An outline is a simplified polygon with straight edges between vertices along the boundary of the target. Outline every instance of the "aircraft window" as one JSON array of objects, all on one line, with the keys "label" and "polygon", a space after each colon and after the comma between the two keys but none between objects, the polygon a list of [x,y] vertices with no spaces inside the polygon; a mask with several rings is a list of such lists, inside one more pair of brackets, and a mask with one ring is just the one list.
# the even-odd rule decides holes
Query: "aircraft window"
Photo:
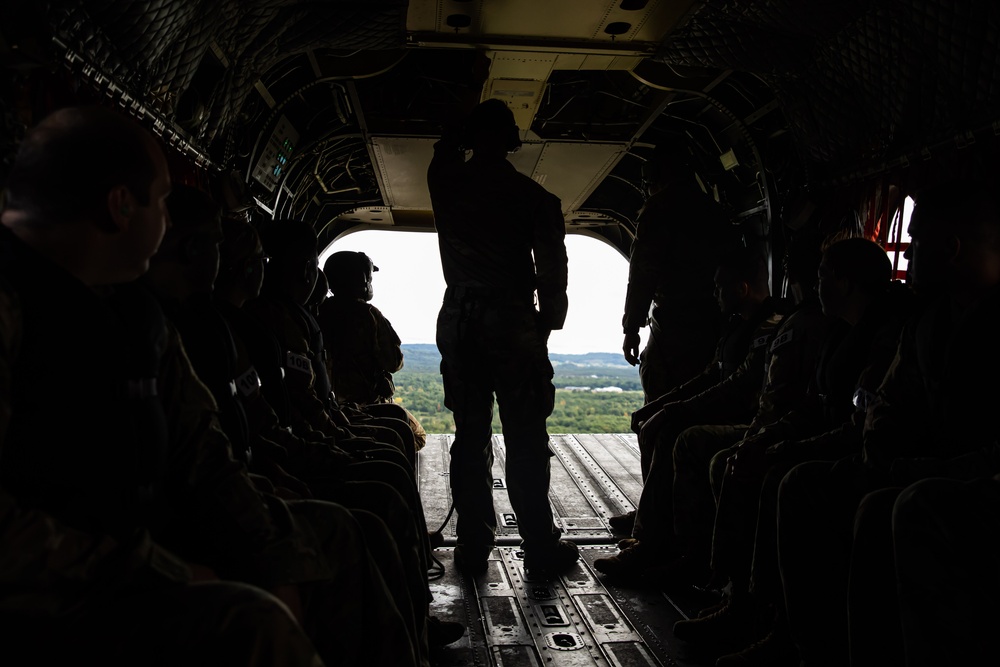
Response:
[{"label": "aircraft window", "polygon": [[[445,288],[436,237],[434,233],[363,230],[340,238],[322,252],[319,259],[321,268],[331,253],[344,250],[361,251],[369,255],[380,270],[373,277],[374,297],[371,301],[391,322],[404,344],[434,343],[436,319]],[[552,333],[549,342],[549,352],[563,354],[581,354],[589,352],[620,352],[622,343],[621,319],[628,279],[628,262],[617,250],[599,240],[579,234],[568,234],[566,242],[569,265],[569,310],[564,329]]]},{"label": "aircraft window", "polygon": [[903,255],[908,247],[911,238],[908,232],[909,221],[913,210],[914,202],[911,197],[906,197],[901,215],[893,223],[889,231],[888,240],[886,247],[890,260],[892,260],[895,271],[895,278],[899,280],[905,280],[908,261]]}]

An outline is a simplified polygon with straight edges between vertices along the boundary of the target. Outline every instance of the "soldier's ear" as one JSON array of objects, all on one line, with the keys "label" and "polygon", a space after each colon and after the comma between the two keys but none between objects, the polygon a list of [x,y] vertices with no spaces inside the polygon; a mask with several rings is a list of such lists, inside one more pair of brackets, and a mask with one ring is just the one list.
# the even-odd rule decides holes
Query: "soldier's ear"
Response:
[{"label": "soldier's ear", "polygon": [[128,228],[131,219],[131,215],[135,208],[134,198],[131,193],[125,185],[118,185],[111,188],[108,193],[106,201],[108,216],[115,231],[122,231]]}]

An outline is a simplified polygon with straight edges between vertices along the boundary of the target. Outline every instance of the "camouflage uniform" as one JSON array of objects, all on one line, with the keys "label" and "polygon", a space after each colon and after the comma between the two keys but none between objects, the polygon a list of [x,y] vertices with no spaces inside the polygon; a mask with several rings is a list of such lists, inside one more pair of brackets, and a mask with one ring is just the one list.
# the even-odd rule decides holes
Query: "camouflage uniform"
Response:
[{"label": "camouflage uniform", "polygon": [[403,356],[400,339],[390,323],[376,307],[359,299],[334,296],[321,305],[318,320],[323,333],[327,351],[327,367],[338,401],[360,404],[379,403],[391,400],[394,390],[391,375],[403,367]]},{"label": "camouflage uniform", "polygon": [[719,206],[696,187],[692,179],[691,186],[674,184],[650,197],[636,220],[636,232],[630,252],[629,279],[622,323],[624,332],[635,334],[648,323],[650,328],[645,347],[640,356],[640,378],[646,402],[651,402],[699,373],[711,359],[715,342],[722,332],[724,320],[714,296],[714,274],[720,257],[727,247],[725,240],[733,237],[732,226]]},{"label": "camouflage uniform", "polygon": [[947,297],[932,301],[904,327],[895,356],[866,418],[861,454],[831,462],[813,461],[795,466],[782,481],[778,500],[778,543],[780,568],[793,636],[804,661],[849,660],[848,602],[853,613],[864,614],[886,632],[885,610],[896,608],[895,591],[879,584],[878,590],[863,591],[860,587],[882,581],[879,573],[887,571],[893,554],[887,547],[892,505],[882,493],[865,503],[863,498],[884,489],[897,489],[927,477],[970,479],[995,473],[1000,432],[993,414],[1000,401],[1000,385],[982,380],[1000,375],[1000,349],[995,344],[996,331],[1000,330],[1000,289],[995,288],[956,319]]},{"label": "camouflage uniform", "polygon": [[[547,339],[550,330],[562,328],[566,314],[567,257],[564,244],[565,224],[558,199],[507,162],[487,163],[473,158],[466,163],[457,143],[446,137],[435,144],[435,153],[427,174],[447,289],[437,320],[437,343],[441,354],[446,406],[454,413],[456,430],[451,450],[450,475],[459,543],[477,551],[495,544],[496,517],[493,503],[491,427],[494,397],[499,407],[507,453],[508,492],[525,549],[546,549],[557,542],[561,531],[555,526],[548,499],[550,447],[545,423],[554,406],[553,370],[548,358]],[[537,289],[538,310],[533,299]]]},{"label": "camouflage uniform", "polygon": [[942,479],[928,479],[907,487],[895,503],[892,531],[901,616],[901,629],[906,665],[913,667],[929,667],[939,665],[986,665],[997,661],[996,631],[1000,624],[1000,614],[995,602],[1000,596],[1000,586],[995,576],[990,576],[1000,559],[1000,476],[966,482]]},{"label": "camouflage uniform", "polygon": [[316,320],[306,309],[280,294],[265,293],[242,306],[272,335],[271,347],[276,342],[280,350],[279,357],[260,355],[264,359],[281,363],[279,371],[269,370],[268,378],[282,385],[281,389],[265,386],[265,396],[278,390],[287,396],[288,413],[283,422],[298,433],[317,431],[335,438],[371,437],[382,446],[396,449],[404,457],[410,469],[415,469],[415,439],[402,406],[390,406],[398,411],[395,417],[370,415],[361,410],[339,404],[335,399],[326,366],[326,353],[322,332]]},{"label": "camouflage uniform", "polygon": [[[770,334],[782,317],[779,311],[783,306],[774,297],[767,297],[747,319],[737,314],[731,316],[723,334],[718,341],[713,358],[699,374],[656,399],[656,403],[663,405],[687,400],[714,387],[728,378],[752,355],[760,361],[750,363],[762,369],[763,360]],[[736,384],[730,383],[726,391],[733,400],[714,400],[714,404],[726,403],[728,412],[722,415],[725,420],[731,415],[741,421],[748,420],[737,415],[752,413],[753,391],[747,393],[752,398],[745,401],[738,401],[734,398],[739,391],[736,387],[753,387],[755,374],[747,372],[749,365],[736,380]],[[640,444],[640,460],[643,479],[648,475],[655,447],[643,440]],[[688,406],[691,410],[693,419],[704,419],[693,415],[708,412],[696,409],[696,403]],[[663,441],[671,440],[671,435],[664,434]],[[681,426],[673,423],[671,431]],[[758,387],[762,379],[758,377]],[[677,430],[672,437],[676,439]]]},{"label": "camouflage uniform", "polygon": [[403,356],[400,338],[388,320],[377,308],[362,300],[335,296],[322,302],[316,320],[325,342],[327,372],[336,399],[342,408],[353,408],[348,414],[363,414],[367,419],[390,418],[407,422],[413,435],[415,452],[421,450],[426,443],[426,433],[414,415],[401,405],[392,402],[395,389],[392,374],[403,368]]},{"label": "camouflage uniform", "polygon": [[732,437],[746,429],[746,425],[752,418],[764,378],[769,345],[784,316],[775,310],[776,302],[769,299],[755,317],[758,323],[749,339],[746,355],[735,370],[725,379],[690,397],[664,405],[666,417],[655,437],[653,452],[637,510],[633,536],[653,545],[665,545],[674,542],[673,518],[675,514],[674,499],[674,449],[680,435],[687,429],[697,425],[717,425],[720,433],[728,433]]},{"label": "camouflage uniform", "polygon": [[722,481],[717,480],[718,502],[712,541],[712,568],[730,575],[734,582],[768,599],[778,595],[775,531],[776,483],[797,462],[819,459],[834,460],[860,448],[861,433],[866,411],[894,355],[901,328],[913,309],[914,301],[908,287],[896,282],[887,293],[869,305],[860,321],[851,327],[841,320],[831,330],[802,404],[754,434],[753,447],[766,448],[766,464],[758,471],[733,475],[733,468],[724,462],[731,452],[723,450],[714,461],[716,468],[723,467]]},{"label": "camouflage uniform", "polygon": [[[136,286],[119,287],[103,298],[39,256],[5,229],[0,227],[3,284],[0,431],[3,435],[0,481],[4,548],[0,552],[0,612],[17,622],[49,633],[66,623],[68,637],[99,618],[119,622],[114,639],[148,636],[167,603],[179,612],[196,608],[199,592],[188,593],[189,561],[208,566],[224,578],[263,587],[298,585],[309,605],[305,628],[327,664],[352,664],[375,646],[381,664],[417,664],[405,624],[367,550],[360,525],[343,506],[315,501],[284,502],[258,493],[216,421],[213,398],[194,373],[176,333],[167,325],[155,300]],[[179,633],[170,636],[172,651],[198,645],[189,640],[227,630],[217,604],[245,599],[248,606],[227,618],[240,618],[270,604],[256,592],[212,585],[218,593],[206,593],[205,615],[169,616]],[[280,663],[316,664],[312,649],[297,644],[295,627],[272,609],[267,617],[275,623],[265,634],[288,630],[289,655],[271,654]],[[68,399],[58,377],[81,378],[87,385]],[[364,598],[360,612],[342,601]],[[91,647],[98,656],[113,648],[102,644]],[[253,645],[231,647],[252,655]],[[59,406],[59,419],[52,419],[52,406]]]},{"label": "camouflage uniform", "polygon": [[[708,561],[712,527],[716,506],[711,477],[711,462],[715,455],[736,443],[748,433],[755,432],[801,401],[829,326],[817,299],[813,297],[802,302],[773,331],[762,366],[764,383],[757,396],[757,411],[749,425],[708,423],[689,427],[679,434],[672,450],[672,514],[664,514],[663,509],[670,506],[660,498],[659,508],[652,504],[647,512],[641,499],[633,536],[647,543],[650,533],[671,534],[670,521],[675,542],[684,553]],[[659,477],[651,471],[646,487],[656,483]],[[697,395],[693,400],[705,405]]]},{"label": "camouflage uniform", "polygon": [[391,545],[369,543],[369,548],[382,564],[401,558],[395,569],[405,573],[404,585],[391,587],[398,607],[412,628],[414,644],[426,652],[424,637],[430,594],[426,577],[428,566],[425,539],[426,530],[417,487],[405,467],[387,460],[357,460],[335,455],[328,443],[306,441],[280,428],[274,413],[262,396],[254,368],[241,342],[235,337],[221,310],[205,295],[194,295],[181,304],[164,299],[162,303],[173,321],[177,323],[195,370],[216,397],[224,429],[237,450],[247,452],[248,467],[279,487],[283,480],[274,476],[275,466],[279,466],[307,483],[312,496],[342,504],[352,510],[362,510],[374,514],[394,538]]}]

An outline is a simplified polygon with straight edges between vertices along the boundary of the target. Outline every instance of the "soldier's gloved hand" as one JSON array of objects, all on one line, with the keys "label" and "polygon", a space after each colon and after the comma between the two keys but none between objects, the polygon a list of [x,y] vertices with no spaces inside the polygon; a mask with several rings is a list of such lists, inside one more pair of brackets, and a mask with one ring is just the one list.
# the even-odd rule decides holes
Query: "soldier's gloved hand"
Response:
[{"label": "soldier's gloved hand", "polygon": [[275,488],[273,494],[285,499],[307,499],[313,497],[312,492],[306,484],[286,471],[276,462],[272,460],[261,461],[260,471],[271,481]]},{"label": "soldier's gloved hand", "polygon": [[651,447],[655,446],[655,440],[665,420],[665,415],[663,409],[659,410],[643,423],[638,434],[638,439],[640,446],[644,448],[647,446]]},{"label": "soldier's gloved hand", "polygon": [[328,458],[340,469],[346,469],[346,467],[363,459],[358,453],[347,450],[339,446],[332,446],[329,451]]},{"label": "soldier's gloved hand", "polygon": [[192,574],[192,582],[201,582],[218,581],[219,577],[212,568],[201,564],[193,563],[186,563]]},{"label": "soldier's gloved hand", "polygon": [[640,337],[638,332],[633,333],[627,333],[624,335],[623,346],[624,358],[630,365],[634,366],[639,363],[640,349],[639,351],[640,341]]},{"label": "soldier's gloved hand", "polygon": [[284,603],[295,618],[300,624],[304,624],[304,608],[300,593],[297,585],[291,584],[273,586],[268,591]]},{"label": "soldier's gloved hand", "polygon": [[944,462],[940,458],[923,457],[919,458],[898,458],[891,463],[890,474],[893,485],[906,486],[912,483],[929,477],[948,476],[945,470]]},{"label": "soldier's gloved hand", "polygon": [[357,461],[354,457],[338,447],[329,445],[325,443],[310,443],[310,447],[286,467],[292,475],[311,479],[321,477],[343,479],[346,475],[347,466]]},{"label": "soldier's gloved hand", "polygon": [[373,458],[368,451],[379,443],[374,439],[366,437],[355,437],[337,442],[336,447],[350,454],[357,460],[369,460]]},{"label": "soldier's gloved hand", "polygon": [[650,418],[662,409],[662,406],[657,400],[646,404],[631,414],[631,430],[638,435],[642,427]]},{"label": "soldier's gloved hand", "polygon": [[766,468],[766,453],[767,449],[766,440],[751,437],[743,440],[736,446],[736,450],[727,460],[733,476],[740,477],[752,477],[762,474]]},{"label": "soldier's gloved hand", "polygon": [[345,411],[342,409],[331,409],[330,414],[331,418],[335,425],[341,428],[348,428],[351,426],[351,422]]}]

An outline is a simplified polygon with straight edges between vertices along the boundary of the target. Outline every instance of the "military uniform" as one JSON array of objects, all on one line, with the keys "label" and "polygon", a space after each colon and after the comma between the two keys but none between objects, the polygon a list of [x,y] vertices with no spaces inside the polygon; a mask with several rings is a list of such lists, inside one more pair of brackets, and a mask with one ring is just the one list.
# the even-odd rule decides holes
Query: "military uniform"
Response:
[{"label": "military uniform", "polygon": [[878,506],[861,503],[866,496],[884,489],[900,488],[926,477],[973,478],[994,472],[1000,431],[993,416],[1000,401],[1000,386],[982,380],[1000,375],[1000,351],[995,344],[996,331],[1000,330],[1000,289],[995,288],[965,312],[955,315],[946,296],[929,302],[903,329],[897,353],[878,391],[878,398],[867,414],[861,454],[831,462],[815,461],[796,465],[781,482],[778,503],[778,546],[782,581],[794,638],[805,663],[832,659],[848,661],[848,599],[854,611],[874,613],[896,608],[895,590],[864,591],[854,587],[880,580],[892,559],[883,539],[868,536],[889,533],[891,503],[880,497]]},{"label": "military uniform", "polygon": [[[866,410],[894,355],[901,328],[913,311],[914,299],[908,287],[896,282],[881,297],[869,304],[860,320],[852,326],[840,320],[831,327],[803,402],[776,421],[766,425],[754,435],[752,446],[766,449],[760,469],[734,475],[732,466],[724,468],[723,481],[717,483],[719,496],[712,541],[712,563],[715,570],[728,574],[736,586],[755,591],[763,600],[781,596],[777,576],[775,521],[777,494],[776,484],[795,463],[815,459],[834,460],[859,449]],[[731,452],[725,451],[717,457],[723,464]]]},{"label": "military uniform", "polygon": [[[428,648],[420,639],[424,634],[430,595],[426,580],[428,547],[423,536],[426,532],[418,491],[412,478],[400,464],[384,460],[353,460],[332,452],[328,443],[306,441],[280,428],[275,415],[262,396],[254,367],[220,311],[208,295],[194,295],[181,303],[163,298],[161,302],[172,319],[179,327],[196,372],[217,398],[222,424],[235,448],[246,453],[249,469],[269,479],[277,487],[283,480],[274,476],[275,466],[279,466],[307,483],[313,496],[342,504],[350,509],[370,512],[385,525],[375,533],[392,533],[394,544],[386,545],[370,540],[369,550],[376,554],[379,563],[387,564],[394,558],[403,559],[393,568],[405,573],[403,585],[390,587],[400,609],[412,627],[414,644],[424,651]],[[247,414],[254,414],[252,425]]]},{"label": "military uniform", "polygon": [[334,295],[321,305],[318,319],[326,343],[328,371],[338,400],[362,405],[390,401],[394,393],[392,374],[402,369],[404,363],[400,337],[378,308],[362,300]]},{"label": "military uniform", "polygon": [[720,433],[736,434],[745,430],[753,415],[753,410],[758,401],[765,374],[765,365],[771,340],[784,318],[783,314],[776,311],[777,301],[769,300],[764,302],[753,318],[758,322],[750,336],[745,355],[735,370],[724,379],[693,396],[667,404],[664,408],[667,415],[655,436],[653,451],[636,514],[633,536],[652,545],[666,545],[674,542],[674,450],[678,437],[687,429],[696,425],[717,425]]},{"label": "military uniform", "polygon": [[1000,596],[1000,585],[993,573],[1000,558],[1000,480],[999,476],[969,481],[926,479],[904,489],[895,504],[892,529],[896,578],[900,604],[902,645],[906,664],[912,667],[930,667],[940,665],[986,665],[996,661],[998,653],[996,630],[1000,625],[1000,612],[995,602]]},{"label": "military uniform", "polygon": [[440,351],[446,406],[454,413],[456,429],[451,451],[450,474],[459,545],[481,552],[495,544],[496,515],[493,504],[491,427],[494,397],[499,407],[507,456],[508,493],[525,549],[545,549],[557,543],[561,532],[555,525],[548,499],[550,450],[546,422],[554,406],[553,372],[546,347],[549,331],[562,328],[567,313],[567,258],[564,244],[565,224],[558,199],[504,160],[494,163],[472,158],[467,163],[457,143],[446,137],[435,144],[435,153],[428,170],[428,181],[447,290],[437,320],[437,344]]},{"label": "military uniform", "polygon": [[362,300],[334,295],[322,303],[316,319],[324,340],[326,367],[337,402],[343,408],[354,408],[353,413],[361,413],[370,419],[384,417],[405,421],[412,431],[414,451],[419,451],[426,443],[426,433],[414,415],[401,405],[393,403],[395,388],[392,375],[404,366],[401,340],[389,321],[376,307]]},{"label": "military uniform", "polygon": [[[818,299],[811,297],[798,304],[773,332],[763,363],[764,384],[757,396],[757,410],[748,425],[708,423],[689,427],[678,436],[672,451],[673,534],[682,551],[707,562],[710,551],[712,526],[716,508],[715,496],[711,476],[711,463],[714,456],[732,446],[748,434],[752,434],[784,413],[801,403],[827,333],[828,321],[822,313]],[[640,506],[634,536],[641,540],[644,533],[656,529],[649,526]]]},{"label": "military uniform", "polygon": [[714,346],[725,325],[714,296],[714,274],[720,257],[735,239],[733,228],[721,208],[697,187],[692,178],[691,185],[676,183],[650,197],[636,220],[636,233],[630,251],[629,278],[622,323],[625,334],[637,334],[642,327],[649,325],[648,339],[640,357],[640,378],[646,402],[651,402],[699,373],[712,357]]},{"label": "military uniform", "polygon": [[[687,406],[691,411],[693,419],[704,419],[693,414],[706,415],[712,409],[708,404],[725,408],[726,412],[721,414],[722,419],[734,418],[738,421],[745,421],[750,418],[741,416],[751,414],[756,397],[754,391],[748,391],[744,400],[738,398],[742,388],[753,387],[756,375],[758,386],[762,379],[750,369],[763,368],[763,361],[771,333],[781,320],[784,307],[777,298],[766,297],[748,318],[733,314],[726,325],[723,335],[719,338],[713,358],[699,374],[656,399],[656,403],[663,405],[687,400],[711,389],[728,378],[742,366],[749,356],[753,358],[734,380],[723,389],[714,390]],[[653,440],[640,440],[640,460],[643,479],[648,475],[654,451]],[[716,391],[723,392],[730,398],[710,398]],[[675,439],[679,431],[675,430],[681,424],[672,424]],[[672,437],[666,433],[662,439],[665,443]],[[707,405],[705,409],[699,409],[697,405],[703,402]]]},{"label": "military uniform", "polygon": [[[287,502],[258,493],[216,422],[213,398],[192,370],[180,341],[154,300],[138,286],[125,286],[101,297],[0,227],[4,308],[0,372],[5,387],[1,407],[3,442],[0,477],[5,546],[0,552],[0,614],[47,633],[64,622],[70,638],[81,623],[103,618],[121,623],[114,637],[146,636],[166,609],[161,602],[188,616],[167,615],[178,632],[171,650],[180,651],[198,636],[218,636],[212,625],[225,619],[193,613],[195,599],[182,590],[191,577],[187,561],[207,565],[224,578],[265,587],[295,584],[331,615],[306,618],[311,637],[327,664],[347,664],[375,646],[382,664],[417,664],[405,625],[365,547],[362,530],[349,511],[335,503]],[[315,656],[289,636],[289,659],[315,665]],[[67,396],[60,378],[77,378],[87,385]],[[230,603],[239,604],[240,590],[217,588]],[[366,599],[360,611],[341,604],[344,599]],[[266,606],[266,598],[250,592],[246,603]],[[89,645],[98,657],[111,647]],[[270,619],[281,624],[281,614],[271,613]],[[85,655],[87,643],[73,647]]]}]

